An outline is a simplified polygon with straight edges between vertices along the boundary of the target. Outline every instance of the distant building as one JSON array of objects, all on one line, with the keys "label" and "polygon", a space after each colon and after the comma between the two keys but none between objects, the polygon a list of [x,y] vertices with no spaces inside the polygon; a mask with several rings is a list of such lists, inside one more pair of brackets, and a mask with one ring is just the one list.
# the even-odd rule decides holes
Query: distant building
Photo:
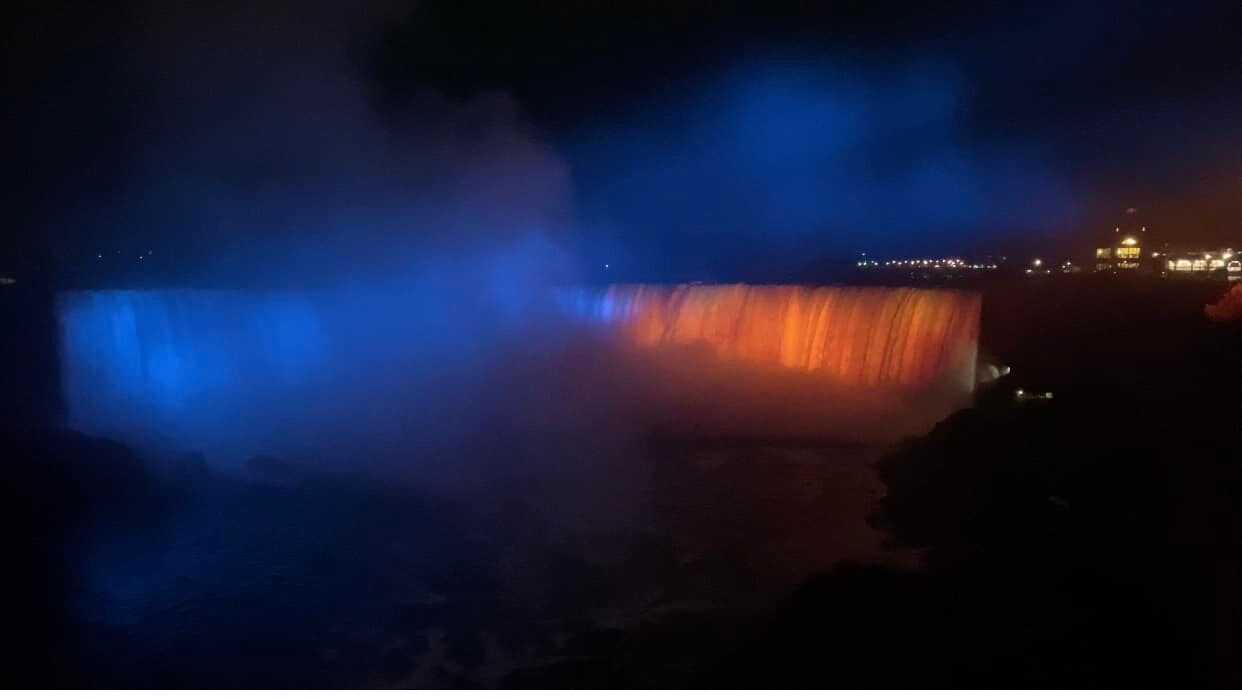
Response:
[{"label": "distant building", "polygon": [[1136,223],[1133,218],[1136,209],[1128,209],[1126,226],[1114,227],[1113,240],[1107,247],[1097,247],[1095,251],[1095,271],[1100,272],[1137,271],[1144,269],[1142,253],[1143,249],[1142,241],[1147,232],[1147,227]]},{"label": "distant building", "polygon": [[1142,243],[1138,237],[1131,235],[1127,235],[1119,239],[1112,247],[1098,247],[1095,252],[1096,263],[1095,267],[1096,271],[1139,270],[1142,266]]},{"label": "distant building", "polygon": [[1242,274],[1242,258],[1230,247],[1220,249],[1190,250],[1166,253],[1162,272],[1170,275],[1216,273],[1231,275]]},{"label": "distant building", "polygon": [[1147,272],[1163,276],[1202,274],[1219,274],[1233,280],[1242,278],[1242,251],[1237,252],[1231,247],[1211,249],[1171,248],[1168,243],[1159,246],[1145,245],[1144,240],[1148,233],[1146,225],[1140,225],[1134,217],[1137,209],[1126,209],[1126,224],[1114,228],[1112,241],[1105,247],[1096,247],[1095,252],[1095,272]]}]

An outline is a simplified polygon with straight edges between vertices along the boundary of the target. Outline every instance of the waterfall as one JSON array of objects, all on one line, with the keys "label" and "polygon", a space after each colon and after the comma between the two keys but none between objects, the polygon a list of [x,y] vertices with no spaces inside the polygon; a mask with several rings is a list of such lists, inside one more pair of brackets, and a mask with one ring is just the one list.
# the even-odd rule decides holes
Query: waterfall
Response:
[{"label": "waterfall", "polygon": [[[362,462],[361,449],[431,450],[435,444],[467,442],[494,424],[518,425],[522,416],[581,425],[573,417],[590,407],[662,416],[674,422],[697,410],[701,417],[734,404],[744,409],[729,423],[755,432],[773,423],[792,430],[797,416],[773,419],[792,410],[818,417],[830,404],[897,415],[911,404],[892,397],[907,391],[959,396],[973,388],[981,302],[978,294],[938,290],[780,286],[628,286],[569,290],[559,295],[577,317],[605,321],[627,344],[644,347],[704,345],[730,364],[714,368],[676,361],[630,362],[632,355],[611,352],[613,333],[585,333],[561,316],[492,312],[467,288],[398,286],[296,293],[166,289],[80,291],[58,297],[63,389],[69,427],[154,448],[202,451],[221,463],[239,463],[259,453],[304,461],[333,458]],[[694,402],[702,395],[729,396],[704,406]],[[779,376],[749,370],[750,366],[780,368]],[[830,379],[804,382],[799,372]],[[557,385],[553,398],[542,395],[547,386]],[[626,376],[620,383],[600,377]]]},{"label": "waterfall", "polygon": [[285,292],[193,289],[92,290],[61,293],[57,297],[62,385],[67,427],[157,450],[200,451],[222,463],[240,463],[257,453],[304,461],[341,457],[359,460],[361,450],[417,441],[423,443],[455,438],[472,428],[476,396],[492,385],[486,372],[517,343],[540,341],[538,322],[521,304],[537,305],[538,295],[514,293],[511,305],[493,303],[494,289],[470,284],[383,280],[366,284]]},{"label": "waterfall", "polygon": [[324,369],[329,345],[318,307],[305,297],[292,294],[183,290],[109,290],[62,293],[56,305],[61,331],[62,384],[69,426],[91,433],[125,438],[140,434],[145,442],[169,441],[195,444],[227,436],[242,441],[262,424],[274,421],[274,404],[307,387]]},{"label": "waterfall", "polygon": [[617,325],[625,337],[642,347],[700,343],[712,348],[719,356],[826,375],[848,386],[918,388],[942,381],[969,390],[973,387],[981,307],[981,296],[970,292],[905,288],[720,285],[684,285],[678,286],[618,285],[596,290],[578,289],[562,296],[573,313]]}]

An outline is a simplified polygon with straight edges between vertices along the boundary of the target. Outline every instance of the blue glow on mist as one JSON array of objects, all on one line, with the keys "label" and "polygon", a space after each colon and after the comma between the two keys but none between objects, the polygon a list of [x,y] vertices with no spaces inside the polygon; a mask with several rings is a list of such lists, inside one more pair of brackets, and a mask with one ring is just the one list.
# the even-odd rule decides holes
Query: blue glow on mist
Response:
[{"label": "blue glow on mist", "polygon": [[586,225],[613,243],[600,242],[601,251],[660,264],[677,257],[735,264],[752,258],[856,254],[858,250],[956,249],[960,245],[993,246],[1007,238],[1060,230],[1077,216],[1077,205],[1052,156],[1020,135],[982,138],[971,132],[971,96],[952,67],[931,64],[884,72],[808,59],[757,63],[705,84],[683,97],[648,105],[602,129],[589,128],[571,150],[582,197],[578,210]]}]

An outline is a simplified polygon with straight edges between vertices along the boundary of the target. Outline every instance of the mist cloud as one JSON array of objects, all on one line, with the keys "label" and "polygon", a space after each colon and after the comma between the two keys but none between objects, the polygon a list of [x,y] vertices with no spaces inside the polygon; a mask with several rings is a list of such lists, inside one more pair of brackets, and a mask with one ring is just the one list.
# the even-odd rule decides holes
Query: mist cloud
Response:
[{"label": "mist cloud", "polygon": [[176,258],[174,277],[214,284],[304,284],[426,267],[429,258],[527,238],[559,239],[569,229],[571,212],[567,168],[524,119],[514,99],[498,91],[455,102],[428,90],[399,109],[380,109],[364,67],[375,33],[393,16],[368,3],[332,7],[313,3],[284,10],[240,4],[224,6],[152,5],[147,29],[131,54],[132,70],[144,79],[149,102],[141,115],[143,139],[123,170],[123,192],[95,221],[114,228],[122,249],[150,248]]},{"label": "mist cloud", "polygon": [[[1010,141],[980,141],[969,136],[967,86],[951,65],[912,63],[903,68],[860,67],[839,59],[764,60],[722,71],[718,77],[695,86],[688,95],[667,100],[617,119],[608,131],[586,131],[573,156],[590,164],[583,185],[589,196],[581,214],[621,241],[658,229],[665,248],[687,257],[736,257],[739,249],[760,257],[803,257],[934,245],[939,250],[1072,224],[1078,206],[1055,162],[1031,148],[1018,146],[1019,133]],[[635,253],[634,267],[641,266],[642,253]]]}]

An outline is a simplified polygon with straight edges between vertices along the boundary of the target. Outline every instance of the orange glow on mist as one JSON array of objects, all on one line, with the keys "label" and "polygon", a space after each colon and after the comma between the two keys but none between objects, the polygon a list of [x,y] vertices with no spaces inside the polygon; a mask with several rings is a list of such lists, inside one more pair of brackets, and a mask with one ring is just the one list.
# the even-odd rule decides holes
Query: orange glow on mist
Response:
[{"label": "orange glow on mist", "polygon": [[598,301],[621,326],[624,334],[641,346],[705,343],[721,356],[825,374],[848,385],[918,387],[941,380],[973,386],[981,306],[980,295],[968,292],[923,289],[728,285],[724,286],[689,285],[671,286],[628,285],[608,287]]}]

